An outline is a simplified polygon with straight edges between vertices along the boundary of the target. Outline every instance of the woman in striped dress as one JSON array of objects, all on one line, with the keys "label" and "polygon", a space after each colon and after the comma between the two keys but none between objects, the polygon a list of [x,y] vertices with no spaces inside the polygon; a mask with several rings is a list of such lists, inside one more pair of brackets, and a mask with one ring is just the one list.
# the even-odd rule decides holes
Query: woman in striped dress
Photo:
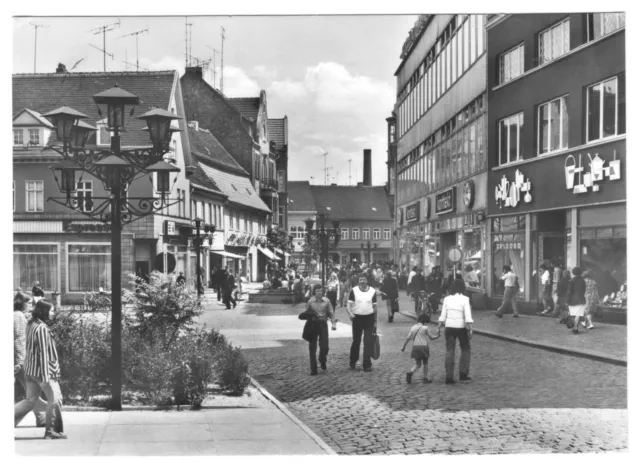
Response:
[{"label": "woman in striped dress", "polygon": [[24,370],[26,382],[26,399],[14,405],[14,426],[18,425],[22,420],[34,407],[42,391],[47,399],[45,434],[45,439],[67,439],[63,431],[63,424],[61,411],[62,403],[62,396],[58,382],[60,374],[58,358],[55,342],[45,322],[49,318],[49,314],[53,306],[51,303],[41,300],[36,305],[32,313],[32,317],[27,326],[26,351],[24,366]]}]

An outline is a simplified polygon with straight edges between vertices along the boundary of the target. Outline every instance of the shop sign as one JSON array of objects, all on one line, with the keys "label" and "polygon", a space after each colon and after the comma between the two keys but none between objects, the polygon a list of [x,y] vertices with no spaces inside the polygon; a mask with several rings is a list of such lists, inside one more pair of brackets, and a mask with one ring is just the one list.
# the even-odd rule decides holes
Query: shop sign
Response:
[{"label": "shop sign", "polygon": [[466,209],[471,209],[475,201],[475,181],[470,179],[464,183],[463,192],[463,199],[464,205]]},{"label": "shop sign", "polygon": [[[523,173],[516,169],[515,176],[515,180],[510,183],[504,174],[501,180],[501,183],[495,187],[495,199],[496,203],[501,209],[504,207],[516,207],[523,199],[525,203],[531,203],[532,199],[531,192],[531,183],[529,177],[525,183]],[[521,194],[527,192],[523,195]]]},{"label": "shop sign", "polygon": [[457,247],[452,247],[448,252],[448,256],[449,260],[455,263],[457,263],[462,257],[462,251]]},{"label": "shop sign", "polygon": [[448,190],[439,194],[435,195],[435,214],[441,214],[451,212],[455,210],[455,187],[453,187]]},{"label": "shop sign", "polygon": [[172,236],[177,235],[175,221],[171,221],[167,220],[165,222],[165,235]]},{"label": "shop sign", "polygon": [[573,194],[587,193],[590,187],[594,193],[599,191],[599,186],[598,182],[603,181],[607,178],[610,180],[618,180],[622,177],[620,169],[621,161],[617,159],[616,150],[614,150],[613,160],[609,161],[607,166],[605,161],[596,153],[594,158],[587,152],[584,162],[589,164],[588,172],[583,166],[582,154],[579,154],[577,160],[573,155],[569,155],[565,161],[565,172],[566,190],[573,190]]},{"label": "shop sign", "polygon": [[419,220],[420,208],[420,203],[419,201],[415,203],[406,207],[406,220],[409,224],[409,222],[414,222]]},{"label": "shop sign", "polygon": [[522,250],[522,242],[497,242],[499,243],[494,243],[494,246],[496,250]]}]

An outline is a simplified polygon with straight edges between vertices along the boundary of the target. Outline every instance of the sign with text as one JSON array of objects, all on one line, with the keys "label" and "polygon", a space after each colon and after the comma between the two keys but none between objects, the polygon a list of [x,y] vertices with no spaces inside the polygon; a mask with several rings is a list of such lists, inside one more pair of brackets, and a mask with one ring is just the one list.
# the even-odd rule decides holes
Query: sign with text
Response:
[{"label": "sign with text", "polygon": [[455,210],[455,204],[456,198],[455,191],[456,187],[452,187],[446,191],[439,194],[435,195],[435,214],[441,214],[451,212]]},{"label": "sign with text", "polygon": [[406,220],[408,223],[411,222],[415,222],[419,220],[420,210],[420,203],[419,201],[415,203],[406,207]]}]

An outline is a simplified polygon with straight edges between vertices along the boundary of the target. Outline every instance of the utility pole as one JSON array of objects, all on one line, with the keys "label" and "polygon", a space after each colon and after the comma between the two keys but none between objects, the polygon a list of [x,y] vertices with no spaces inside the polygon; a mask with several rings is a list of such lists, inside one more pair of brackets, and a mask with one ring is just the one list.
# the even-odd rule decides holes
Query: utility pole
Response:
[{"label": "utility pole", "polygon": [[213,53],[213,59],[212,57],[213,65],[213,87],[215,90],[216,86],[216,53],[219,52],[218,50],[210,46],[206,46],[211,49]]},{"label": "utility pole", "polygon": [[139,64],[138,43],[138,36],[144,32],[148,32],[148,28],[146,29],[127,34],[120,37],[121,38],[127,37],[130,36],[135,35],[136,41],[136,70],[137,72],[139,68]]},{"label": "utility pole", "polygon": [[42,24],[30,23],[30,25],[34,27],[35,31],[34,48],[34,73],[36,73],[36,68],[37,48],[37,32],[38,28],[49,27],[46,25]]},{"label": "utility pole", "polygon": [[220,86],[220,90],[223,94],[224,92],[224,49],[225,31],[226,31],[224,27],[221,27],[221,71]]},{"label": "utility pole", "polygon": [[95,28],[89,31],[96,35],[102,33],[103,37],[103,48],[99,49],[98,47],[94,46],[95,47],[103,52],[103,63],[105,73],[106,71],[106,56],[109,55],[113,58],[113,54],[107,53],[106,48],[106,32],[112,31],[120,26],[120,19],[117,22],[105,25]]}]

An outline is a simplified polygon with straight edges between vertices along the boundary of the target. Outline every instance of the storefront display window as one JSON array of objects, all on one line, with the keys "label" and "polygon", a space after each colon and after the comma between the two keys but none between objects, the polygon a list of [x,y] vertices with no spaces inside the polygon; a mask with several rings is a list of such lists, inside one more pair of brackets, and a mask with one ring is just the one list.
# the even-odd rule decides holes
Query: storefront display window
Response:
[{"label": "storefront display window", "polygon": [[32,244],[13,244],[13,279],[14,289],[20,287],[25,291],[30,291],[35,281],[39,281],[41,286],[44,291],[58,291],[58,245]]},{"label": "storefront display window", "polygon": [[111,290],[111,248],[109,244],[101,245],[88,245],[70,244],[68,247],[68,274],[69,292],[76,292],[97,291],[101,288],[106,291]]},{"label": "storefront display window", "polygon": [[520,291],[519,295],[523,295],[524,291],[525,270],[525,253],[524,249],[525,241],[525,233],[512,233],[510,234],[495,234],[492,238],[493,264],[492,271],[493,294],[502,294],[504,291],[504,281],[501,280],[503,266],[509,265],[518,278],[520,286]]},{"label": "storefront display window", "polygon": [[620,286],[627,282],[627,244],[625,227],[604,227],[598,228],[580,229],[580,268],[591,271],[598,286],[599,294],[603,297],[619,290]]},{"label": "storefront display window", "polygon": [[482,229],[478,228],[471,231],[464,232],[462,248],[463,248],[463,278],[468,287],[483,287],[484,276],[482,269],[483,264],[482,259]]}]

